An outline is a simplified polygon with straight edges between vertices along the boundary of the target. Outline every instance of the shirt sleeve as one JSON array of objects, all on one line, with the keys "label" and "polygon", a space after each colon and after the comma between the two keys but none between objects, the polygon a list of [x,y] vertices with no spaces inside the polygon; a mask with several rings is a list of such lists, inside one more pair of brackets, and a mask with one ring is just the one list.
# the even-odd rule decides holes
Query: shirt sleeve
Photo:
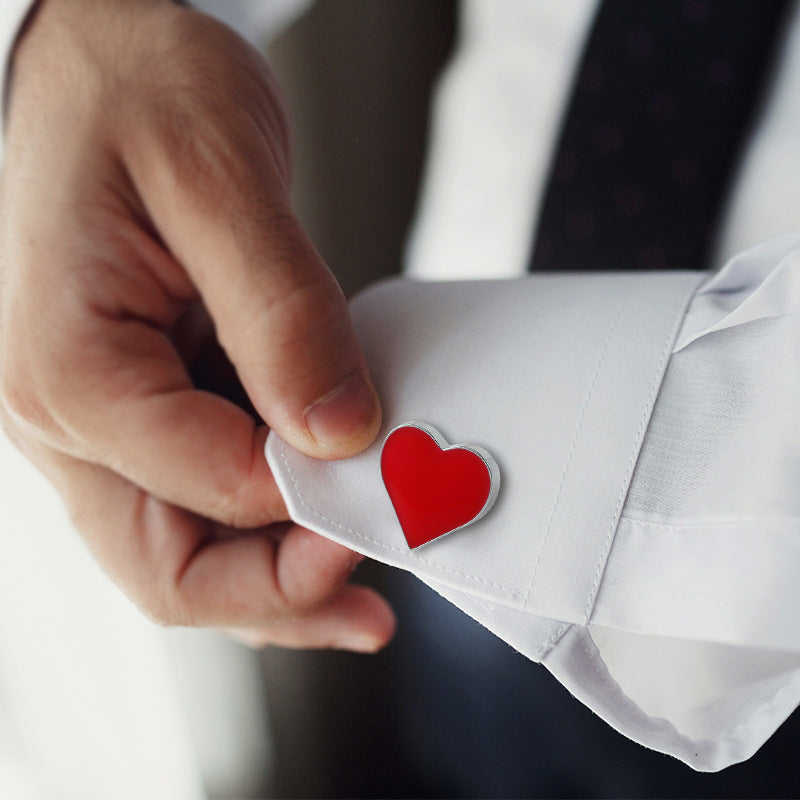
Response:
[{"label": "shirt sleeve", "polygon": [[313,5],[313,0],[272,0],[266,3],[259,0],[193,0],[192,5],[196,8],[225,22],[242,36],[256,45],[275,38]]},{"label": "shirt sleeve", "polygon": [[[7,83],[9,76],[10,62],[15,42],[24,21],[29,11],[34,6],[34,0],[5,0],[3,10],[0,14],[0,70],[0,84],[4,98],[7,87]],[[3,132],[4,115],[0,115],[0,138]]]},{"label": "shirt sleeve", "polygon": [[[294,520],[375,559],[410,571],[516,649],[547,667],[568,689],[619,731],[648,747],[675,756],[698,770],[714,771],[752,756],[800,702],[800,590],[800,500],[796,490],[800,460],[798,341],[800,333],[800,235],[784,235],[741,253],[709,280],[703,273],[534,274],[520,280],[382,283],[353,300],[352,315],[385,410],[385,427],[374,445],[355,459],[322,463],[293,451],[272,432],[266,454]],[[431,424],[449,441],[484,447],[500,465],[501,485],[496,505],[473,525],[411,550],[382,481],[380,446],[393,427],[413,421]]]}]

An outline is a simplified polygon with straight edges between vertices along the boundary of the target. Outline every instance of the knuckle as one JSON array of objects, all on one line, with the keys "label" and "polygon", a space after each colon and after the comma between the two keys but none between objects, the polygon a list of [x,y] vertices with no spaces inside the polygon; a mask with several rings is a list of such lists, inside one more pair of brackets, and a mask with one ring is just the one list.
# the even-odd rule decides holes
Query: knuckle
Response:
[{"label": "knuckle", "polygon": [[283,134],[274,133],[258,96],[242,96],[241,77],[230,75],[231,69],[224,63],[199,63],[190,69],[183,68],[182,72],[188,75],[177,83],[159,90],[155,100],[150,99],[146,116],[148,128],[170,164],[176,184],[197,200],[218,208],[221,204],[245,207],[252,199],[268,191],[285,193],[285,164],[288,160],[288,151]]},{"label": "knuckle", "polygon": [[162,627],[172,627],[192,624],[182,609],[180,604],[177,591],[157,591],[137,598],[137,605],[144,615],[153,622]]},{"label": "knuckle", "polygon": [[31,382],[17,370],[9,367],[3,370],[0,380],[0,401],[8,417],[17,422],[44,432],[53,432],[55,428],[55,421],[41,398],[33,388]]},{"label": "knuckle", "polygon": [[129,528],[126,532],[128,538],[138,542],[140,547],[124,567],[123,586],[140,611],[153,622],[163,627],[193,624],[191,610],[186,599],[183,582],[187,565],[165,556],[162,537],[166,531],[170,531],[169,518],[163,516],[168,506],[143,490],[136,490],[133,494],[132,513],[127,516]]},{"label": "knuckle", "polygon": [[[282,387],[294,391],[296,387],[316,387],[319,392],[327,391],[339,383],[343,376],[359,369],[358,350],[346,308],[322,281],[314,284],[308,283],[289,291],[275,302],[268,323],[267,338],[273,345],[261,358],[260,363],[266,367],[269,376],[280,376],[281,386],[275,386],[276,391]],[[255,362],[251,368],[259,368]]]},{"label": "knuckle", "polygon": [[270,258],[269,266],[253,274],[252,284],[254,303],[246,310],[251,313],[240,316],[243,325],[255,320],[262,320],[270,326],[269,337],[279,337],[281,345],[283,335],[294,336],[349,321],[349,314],[344,297],[334,277],[305,238],[296,220],[289,222],[272,218],[263,222],[262,229],[269,238]]},{"label": "knuckle", "polygon": [[162,604],[149,601],[143,603],[139,603],[139,607],[143,614],[152,622],[162,627],[176,627],[179,623],[175,615]]},{"label": "knuckle", "polygon": [[[202,108],[209,100],[198,95],[202,92],[195,88],[183,89],[177,102],[158,106],[154,126],[159,144],[162,148],[174,174],[174,179],[180,189],[185,189],[191,196],[210,203],[221,189],[241,171],[238,157],[230,137],[215,124],[216,115],[203,112]],[[192,130],[191,136],[187,135],[187,130]]]},{"label": "knuckle", "polygon": [[[127,114],[126,119],[133,123],[143,141],[154,147],[169,162],[173,181],[196,202],[219,208],[220,204],[246,207],[251,193],[263,194],[267,185],[271,193],[287,194],[290,153],[287,119],[268,68],[260,54],[238,39],[230,41],[231,33],[215,23],[198,32],[198,18],[184,16],[171,37],[171,44],[152,67],[154,74],[141,84],[148,90],[138,92],[134,111]],[[209,48],[216,52],[209,58]]]},{"label": "knuckle", "polygon": [[254,528],[271,523],[273,519],[269,513],[240,508],[238,504],[238,499],[242,495],[236,491],[232,491],[223,497],[216,507],[214,518],[226,525],[237,530],[245,530]]},{"label": "knuckle", "polygon": [[350,575],[353,567],[352,560],[322,565],[314,556],[311,550],[316,546],[310,539],[305,545],[307,551],[304,558],[299,552],[297,564],[304,563],[306,568],[287,571],[281,577],[279,584],[282,599],[288,612],[296,614],[301,614],[317,607],[332,597],[346,581]]},{"label": "knuckle", "polygon": [[250,524],[250,520],[248,515],[237,508],[236,500],[237,492],[234,487],[222,489],[211,503],[208,512],[209,517],[222,524],[237,529],[244,529],[255,526]]},{"label": "knuckle", "polygon": [[281,296],[294,292],[307,293],[324,287],[326,293],[330,293],[332,286],[336,285],[332,275],[324,265],[299,221],[288,205],[264,202],[255,205],[256,221],[270,245],[271,274],[278,287],[283,290]]},{"label": "knuckle", "polygon": [[281,310],[286,322],[285,329],[287,339],[283,345],[292,345],[295,338],[302,344],[317,345],[322,358],[328,360],[337,346],[350,345],[350,320],[345,304],[331,289],[330,282],[320,278],[315,281],[307,281],[288,292],[281,302]]},{"label": "knuckle", "polygon": [[239,619],[256,618],[262,622],[276,620],[296,615],[297,611],[283,592],[278,578],[275,558],[274,545],[267,537],[259,537],[253,541],[250,556],[259,566],[264,579],[254,582],[246,593],[236,592],[229,598],[230,606],[234,616]]},{"label": "knuckle", "polygon": [[[252,490],[250,486],[244,485],[240,482],[230,483],[230,476],[223,485],[218,486],[215,498],[206,512],[209,517],[222,524],[237,530],[245,530],[259,528],[277,521],[274,513],[265,502],[254,501]],[[240,470],[234,469],[231,474],[243,475],[247,474],[246,469],[251,469],[250,464]]]},{"label": "knuckle", "polygon": [[12,373],[10,369],[5,368],[0,377],[0,403],[7,412],[13,417],[25,417],[30,404],[27,396],[28,392],[24,391],[22,382],[17,379],[16,375]]}]

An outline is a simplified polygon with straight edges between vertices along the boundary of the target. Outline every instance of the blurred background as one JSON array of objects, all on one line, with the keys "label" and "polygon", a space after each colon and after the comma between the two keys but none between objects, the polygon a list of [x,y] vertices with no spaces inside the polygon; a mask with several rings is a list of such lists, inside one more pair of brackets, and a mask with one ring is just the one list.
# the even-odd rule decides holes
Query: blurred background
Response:
[{"label": "blurred background", "polygon": [[400,271],[404,241],[416,203],[424,153],[432,87],[453,45],[456,8],[454,1],[397,0],[324,0],[311,6],[307,12],[264,50],[285,94],[291,117],[295,147],[293,197],[300,218],[348,295],[376,279]]}]

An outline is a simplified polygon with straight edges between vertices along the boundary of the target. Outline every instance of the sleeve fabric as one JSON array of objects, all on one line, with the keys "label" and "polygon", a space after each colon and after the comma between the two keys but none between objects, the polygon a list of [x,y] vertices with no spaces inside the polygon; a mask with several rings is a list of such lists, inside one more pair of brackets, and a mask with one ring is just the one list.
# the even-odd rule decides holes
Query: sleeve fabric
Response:
[{"label": "sleeve fabric", "polygon": [[[14,44],[23,22],[33,5],[35,0],[6,0],[0,18],[0,84],[4,97],[9,75],[10,61]],[[4,115],[0,115],[0,142],[2,139]]]},{"label": "sleeve fabric", "polygon": [[[697,291],[703,273],[533,275],[519,280],[440,283],[390,282],[368,290],[352,303],[354,320],[386,412],[384,430],[370,450],[346,462],[319,462],[295,452],[271,432],[267,445],[268,458],[294,520],[369,556],[409,570],[528,657],[543,664],[580,699],[625,735],[701,770],[717,770],[751,756],[800,701],[800,503],[796,490],[800,452],[798,344],[800,337],[800,235],[786,235],[742,253]],[[484,446],[501,466],[501,492],[492,510],[476,524],[410,552],[380,478],[380,448],[388,430],[411,420],[431,424],[450,440]]]},{"label": "sleeve fabric", "polygon": [[230,26],[245,38],[256,44],[260,44],[276,37],[314,4],[314,0],[271,0],[267,2],[260,0],[193,0],[192,5],[196,8],[218,18]]}]

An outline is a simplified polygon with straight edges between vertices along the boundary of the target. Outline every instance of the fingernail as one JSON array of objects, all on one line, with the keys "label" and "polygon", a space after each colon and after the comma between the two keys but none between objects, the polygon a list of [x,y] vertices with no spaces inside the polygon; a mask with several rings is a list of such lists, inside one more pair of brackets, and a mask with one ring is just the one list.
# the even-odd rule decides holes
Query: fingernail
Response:
[{"label": "fingernail", "polygon": [[333,646],[338,649],[361,653],[376,653],[381,647],[381,642],[374,638],[361,634],[346,634],[335,641]]},{"label": "fingernail", "polygon": [[369,428],[377,413],[376,399],[363,374],[360,373],[349,378],[336,388],[319,399],[307,409],[304,416],[308,430],[317,443],[328,446],[337,445],[352,440]]}]

